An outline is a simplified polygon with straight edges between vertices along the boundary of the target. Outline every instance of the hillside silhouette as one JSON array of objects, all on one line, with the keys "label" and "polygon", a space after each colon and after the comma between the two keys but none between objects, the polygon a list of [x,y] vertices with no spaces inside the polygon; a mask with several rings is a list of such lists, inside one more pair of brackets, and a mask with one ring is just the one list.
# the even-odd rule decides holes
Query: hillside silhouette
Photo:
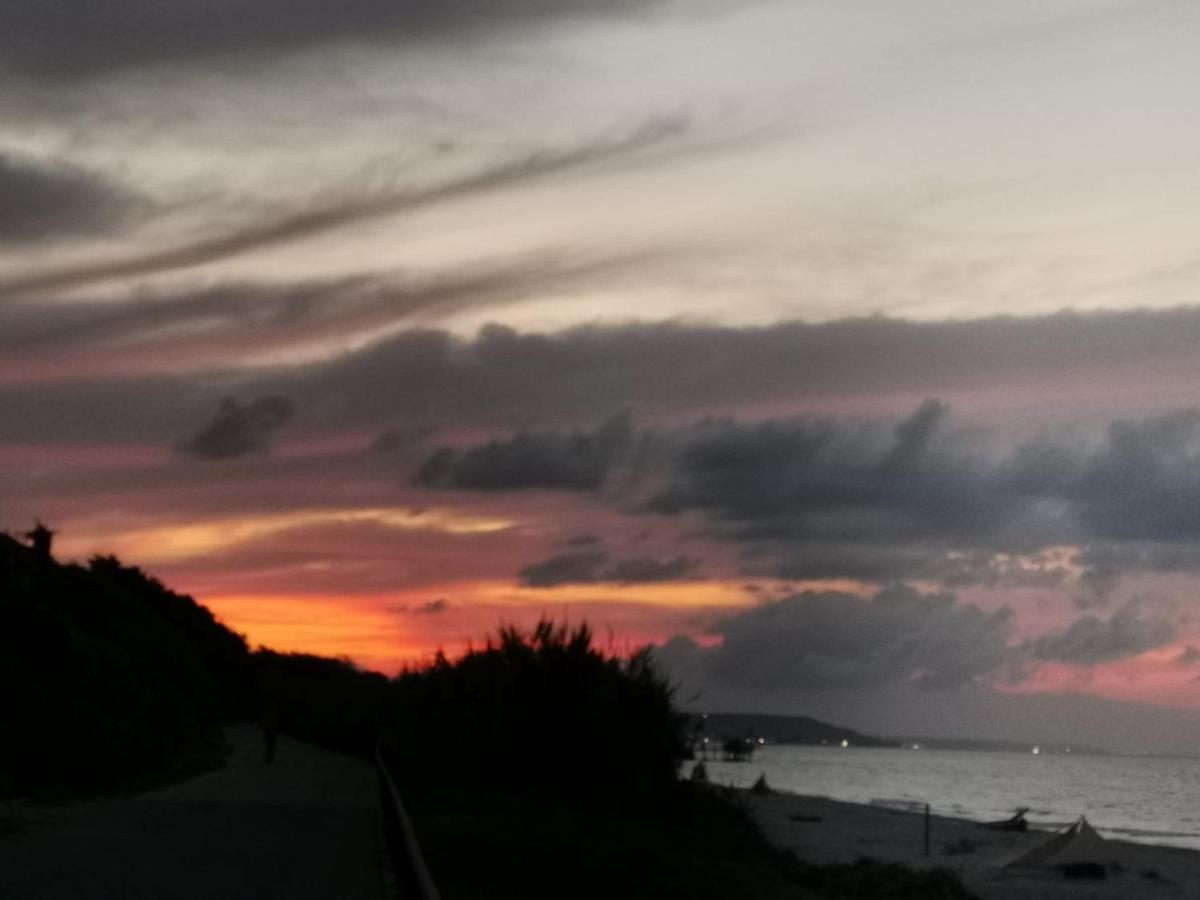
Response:
[{"label": "hillside silhouette", "polygon": [[94,557],[87,566],[56,563],[47,546],[33,547],[0,533],[0,695],[6,719],[6,740],[0,743],[0,773],[16,788],[59,786],[89,788],[108,786],[129,778],[169,770],[213,740],[220,722],[250,714],[250,654],[244,639],[218,622],[207,609],[112,556]]}]

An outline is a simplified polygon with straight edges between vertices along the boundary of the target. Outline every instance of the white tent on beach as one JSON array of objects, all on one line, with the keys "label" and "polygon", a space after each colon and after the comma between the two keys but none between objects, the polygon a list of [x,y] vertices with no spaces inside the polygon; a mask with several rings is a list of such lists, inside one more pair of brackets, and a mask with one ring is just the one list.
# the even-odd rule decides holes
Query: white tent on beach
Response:
[{"label": "white tent on beach", "polygon": [[1002,868],[1055,868],[1085,864],[1105,865],[1111,857],[1113,847],[1091,827],[1086,818],[1082,816],[1066,830],[1052,836],[1004,864]]}]

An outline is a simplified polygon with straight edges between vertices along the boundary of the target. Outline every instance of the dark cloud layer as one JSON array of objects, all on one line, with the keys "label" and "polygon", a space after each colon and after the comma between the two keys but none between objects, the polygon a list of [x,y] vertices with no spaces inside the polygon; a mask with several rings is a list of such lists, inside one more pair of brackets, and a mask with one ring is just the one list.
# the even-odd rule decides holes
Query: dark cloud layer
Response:
[{"label": "dark cloud layer", "polygon": [[1200,308],[1155,312],[1064,314],[1032,319],[993,319],[970,322],[917,323],[877,318],[819,324],[789,323],[760,328],[735,328],[668,323],[575,328],[549,334],[521,333],[502,325],[485,328],[472,340],[460,341],[441,331],[408,332],[309,372],[315,390],[327,383],[334,390],[380,378],[421,389],[383,396],[362,395],[358,408],[366,416],[383,407],[395,411],[432,404],[448,417],[580,422],[629,405],[683,415],[748,404],[783,403],[799,406],[808,401],[834,398],[934,396],[1004,384],[1016,390],[1027,384],[1045,398],[1083,372],[1105,359],[1106,374],[1129,387],[1159,371],[1165,359],[1173,359],[1181,376],[1200,375],[1200,361],[1193,349],[1200,340]]},{"label": "dark cloud layer", "polygon": [[1167,644],[1176,636],[1176,624],[1163,616],[1143,613],[1136,603],[1128,603],[1105,620],[1093,615],[1084,615],[1062,631],[1044,635],[1033,641],[1029,648],[1034,658],[1086,665],[1091,665],[1130,657]]},{"label": "dark cloud layer", "polygon": [[275,433],[295,416],[295,404],[284,396],[271,396],[257,399],[243,405],[233,398],[225,398],[217,416],[199,431],[179,442],[178,448],[182,453],[203,459],[224,460],[268,451]]},{"label": "dark cloud layer", "polygon": [[[748,537],[802,538],[906,535],[917,529],[929,537],[993,531],[1003,527],[1011,511],[995,505],[996,495],[976,459],[960,453],[937,433],[948,411],[940,401],[928,400],[897,426],[890,441],[873,429],[832,419],[804,418],[745,424],[729,421],[701,424],[685,435],[674,481],[651,501],[652,509],[668,513],[700,508],[726,520],[742,523]],[[984,498],[994,502],[985,509]]]},{"label": "dark cloud layer", "polygon": [[716,519],[738,541],[758,548],[771,547],[777,574],[792,578],[851,577],[880,581],[898,578],[930,578],[949,584],[1055,584],[1070,575],[1063,562],[1041,552],[1055,545],[1080,545],[1076,559],[1093,587],[1103,587],[1120,573],[1139,570],[1200,571],[1200,557],[1191,546],[1200,533],[1200,411],[1184,410],[1141,420],[1114,422],[1100,440],[1087,444],[1039,438],[998,454],[945,427],[946,407],[929,400],[895,427],[889,447],[873,431],[843,421],[807,419],[705,424],[685,435],[667,487],[651,500],[651,508],[667,514],[696,509]]},{"label": "dark cloud layer", "polygon": [[66,0],[56,3],[16,3],[0,5],[0,69],[49,80],[74,79],[156,63],[187,63],[211,57],[230,56],[261,58],[334,42],[352,40],[376,43],[400,42],[476,33],[533,21],[583,15],[613,14],[649,5],[648,0],[412,0],[346,0],[335,5],[317,0],[231,0],[215,3],[202,0],[173,0],[167,4],[148,0],[111,0],[102,4],[86,0]]},{"label": "dark cloud layer", "polygon": [[678,435],[679,450],[663,489],[650,499],[649,509],[668,515],[699,510],[717,521],[724,532],[745,545],[772,549],[770,564],[778,575],[791,578],[849,577],[880,581],[898,578],[941,577],[977,581],[990,565],[990,554],[972,555],[973,550],[1037,550],[1037,545],[1023,546],[1040,497],[1013,486],[985,451],[963,443],[944,424],[948,412],[944,404],[930,399],[888,433],[878,426],[830,419],[802,418],[743,424],[731,421],[704,422]]},{"label": "dark cloud layer", "polygon": [[958,604],[950,594],[924,594],[902,585],[884,590],[869,600],[835,592],[799,594],[752,608],[722,621],[712,630],[723,638],[721,645],[703,650],[682,637],[657,652],[661,663],[667,670],[699,669],[705,678],[730,687],[769,691],[847,689],[874,689],[901,683],[928,688],[960,688],[995,672],[1010,659],[1008,640],[1012,627],[1012,612],[1005,609],[990,614],[972,605]]},{"label": "dark cloud layer", "polygon": [[[0,438],[24,441],[168,442],[193,428],[223,395],[291,397],[319,414],[307,426],[331,430],[519,428],[513,436],[476,446],[450,446],[426,461],[417,482],[430,486],[497,491],[536,487],[591,491],[599,487],[622,508],[700,519],[711,535],[738,544],[747,572],[795,578],[856,577],[883,583],[899,578],[939,580],[944,584],[1054,584],[1072,577],[1047,548],[1071,545],[1090,580],[1105,590],[1122,573],[1137,571],[1200,571],[1200,478],[1200,413],[1191,410],[1113,423],[1109,430],[1060,438],[1051,433],[1014,447],[980,440],[966,421],[933,400],[892,421],[808,416],[742,421],[716,418],[681,426],[680,417],[716,406],[850,396],[906,384],[908,358],[925,356],[925,386],[1031,375],[1050,384],[1083,355],[1108,352],[1112,371],[1149,369],[1169,358],[1189,366],[1200,331],[1200,311],[1178,311],[922,325],[880,320],[733,330],[676,324],[581,329],[534,335],[491,326],[469,341],[435,330],[411,331],[328,361],[306,366],[195,378],[68,381],[53,385],[30,382],[0,386]],[[667,409],[675,419],[643,433],[581,425],[632,403],[644,421]],[[912,352],[872,355],[886,339]],[[827,343],[843,355],[836,361],[820,355]],[[962,343],[975,346],[972,358],[958,357]]]},{"label": "dark cloud layer", "polygon": [[[760,698],[803,698],[810,713],[830,705],[849,711],[896,703],[907,706],[907,716],[917,719],[944,703],[991,702],[991,688],[1050,660],[1085,666],[1125,659],[1168,644],[1176,630],[1168,621],[1129,604],[1106,621],[1086,615],[1064,629],[1021,644],[1011,644],[1014,614],[1007,607],[991,612],[957,601],[953,595],[924,593],[907,586],[892,586],[867,599],[837,592],[795,594],[724,618],[710,630],[723,639],[719,645],[703,648],[687,636],[677,635],[654,650],[657,664],[690,698],[719,703],[721,697]],[[1193,665],[1198,654],[1184,652],[1176,662],[1182,666]],[[940,690],[936,699],[928,696],[931,689]]]},{"label": "dark cloud layer", "polygon": [[0,152],[0,246],[25,244],[55,238],[93,234],[120,224],[127,218],[136,202],[132,194],[102,177],[67,164],[14,157]]},{"label": "dark cloud layer", "polygon": [[[954,423],[944,403],[929,399],[889,429],[881,422],[823,417],[803,417],[757,421],[711,420],[634,436],[622,429],[612,441],[596,441],[588,431],[537,431],[471,448],[439,450],[418,472],[418,482],[430,486],[491,490],[534,487],[595,491],[622,465],[647,468],[633,482],[662,484],[645,502],[644,510],[669,516],[698,512],[714,524],[710,535],[741,543],[749,571],[792,579],[849,578],[880,582],[902,579],[933,579],[947,585],[1055,586],[1075,577],[1063,558],[1048,551],[1055,546],[1079,546],[1076,558],[1092,587],[1130,570],[1196,570],[1200,557],[1188,544],[1200,536],[1200,413],[1188,410],[1142,420],[1115,422],[1098,441],[1062,443],[1043,437],[998,451]],[[634,454],[616,452],[635,445],[650,451]]]},{"label": "dark cloud layer", "polygon": [[538,488],[570,490],[594,490],[600,487],[620,455],[628,448],[633,436],[632,420],[628,413],[622,413],[590,432],[582,430],[566,433],[552,431],[519,433],[509,439],[491,441],[483,445],[463,450],[441,447],[420,466],[415,477],[416,483],[428,487],[496,491]]},{"label": "dark cloud layer", "polygon": [[663,560],[645,556],[639,556],[614,559],[606,552],[595,550],[582,550],[559,554],[519,570],[520,582],[526,586],[543,588],[573,584],[647,584],[679,580],[694,575],[698,567],[697,560],[684,556]]}]

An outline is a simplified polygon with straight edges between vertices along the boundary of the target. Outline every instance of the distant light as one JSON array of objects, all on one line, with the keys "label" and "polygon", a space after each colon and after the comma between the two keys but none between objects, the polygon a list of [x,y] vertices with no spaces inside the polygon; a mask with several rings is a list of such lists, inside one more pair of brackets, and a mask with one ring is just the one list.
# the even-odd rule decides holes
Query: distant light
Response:
[{"label": "distant light", "polygon": [[765,744],[765,738],[759,736],[758,740],[758,744],[763,745]]},{"label": "distant light", "polygon": [[1032,754],[1036,755],[1040,754],[1040,747],[1036,745],[1032,747]]},{"label": "distant light", "polygon": [[704,737],[703,739],[703,743],[708,744],[710,741],[711,740],[707,737]]},{"label": "distant light", "polygon": [[914,743],[912,744],[911,745],[911,749],[916,750],[920,750],[922,746],[918,743]]},{"label": "distant light", "polygon": [[841,742],[841,747],[844,748],[848,748],[849,746],[849,741],[845,739],[844,738]]}]

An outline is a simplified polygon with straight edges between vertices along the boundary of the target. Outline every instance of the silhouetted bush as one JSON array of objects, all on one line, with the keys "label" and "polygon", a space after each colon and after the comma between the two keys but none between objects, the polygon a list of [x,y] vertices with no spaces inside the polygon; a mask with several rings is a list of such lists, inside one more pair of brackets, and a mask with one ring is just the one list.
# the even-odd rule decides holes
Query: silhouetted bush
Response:
[{"label": "silhouetted bush", "polygon": [[675,786],[678,761],[685,751],[683,720],[671,706],[671,690],[651,665],[646,652],[624,659],[597,651],[587,625],[571,630],[543,620],[528,636],[513,628],[502,629],[497,641],[452,663],[440,656],[430,668],[403,673],[393,681],[387,706],[388,744],[401,779],[426,779],[482,787],[506,787],[540,791],[584,802],[602,800],[616,802],[665,794]]},{"label": "silhouetted bush", "polygon": [[218,722],[242,712],[249,685],[248,656],[244,640],[217,622],[208,610],[111,557],[96,558],[87,568],[34,558],[27,549],[0,535],[5,564],[0,570],[0,705],[5,719],[4,740],[0,742],[0,777],[21,789],[50,785],[97,787],[169,766],[210,739]]}]

